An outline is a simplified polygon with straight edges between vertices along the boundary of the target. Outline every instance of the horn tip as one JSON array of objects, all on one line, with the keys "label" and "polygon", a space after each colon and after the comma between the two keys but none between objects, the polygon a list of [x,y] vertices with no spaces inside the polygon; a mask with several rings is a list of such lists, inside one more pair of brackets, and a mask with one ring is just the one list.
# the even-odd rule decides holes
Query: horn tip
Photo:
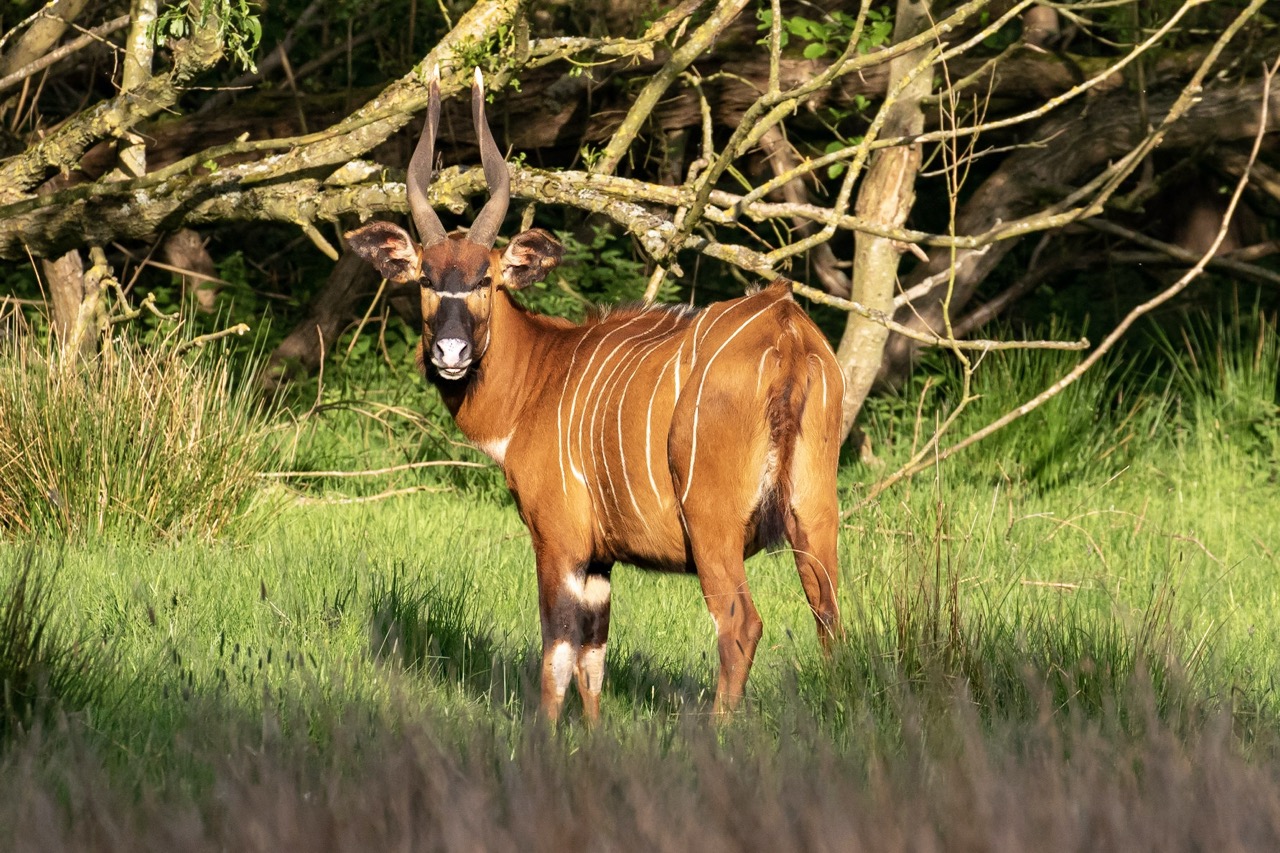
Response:
[{"label": "horn tip", "polygon": [[484,83],[482,71],[478,65],[474,71],[474,77],[475,85],[483,92]]}]

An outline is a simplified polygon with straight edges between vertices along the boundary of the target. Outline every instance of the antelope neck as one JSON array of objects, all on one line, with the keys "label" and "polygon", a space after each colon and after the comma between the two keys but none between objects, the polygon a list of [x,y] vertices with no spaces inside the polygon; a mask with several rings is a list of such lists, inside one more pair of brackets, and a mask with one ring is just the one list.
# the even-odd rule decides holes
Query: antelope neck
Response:
[{"label": "antelope neck", "polygon": [[[547,364],[545,353],[551,342],[545,336],[547,319],[530,313],[519,307],[504,288],[495,288],[487,333],[489,337],[483,356],[469,378],[462,393],[451,393],[441,385],[441,393],[459,428],[471,441],[481,444],[510,437],[515,430],[526,403],[544,385],[545,377],[536,375],[537,368]],[[477,348],[485,346],[485,341],[476,341]]]}]

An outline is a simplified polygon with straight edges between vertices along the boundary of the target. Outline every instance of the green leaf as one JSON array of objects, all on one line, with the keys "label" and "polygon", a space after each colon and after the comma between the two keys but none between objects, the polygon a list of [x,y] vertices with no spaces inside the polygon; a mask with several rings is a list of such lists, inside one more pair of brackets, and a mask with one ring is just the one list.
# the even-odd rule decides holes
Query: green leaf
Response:
[{"label": "green leaf", "polygon": [[804,58],[812,60],[822,57],[827,51],[825,44],[818,42],[813,42],[806,46],[803,52]]}]

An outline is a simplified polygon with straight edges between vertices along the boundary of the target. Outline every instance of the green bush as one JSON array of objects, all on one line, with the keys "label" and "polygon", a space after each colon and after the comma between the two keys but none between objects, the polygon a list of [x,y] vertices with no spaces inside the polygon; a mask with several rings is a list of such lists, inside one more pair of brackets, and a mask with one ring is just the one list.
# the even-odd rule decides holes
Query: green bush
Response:
[{"label": "green bush", "polygon": [[269,462],[264,409],[250,384],[237,382],[239,375],[225,355],[196,351],[187,355],[179,338],[170,334],[145,345],[126,334],[108,341],[99,355],[87,363],[69,363],[56,354],[17,340],[0,343],[0,533],[11,538],[34,537],[83,541],[104,536],[155,539],[189,536],[214,537],[257,515],[258,472]]}]

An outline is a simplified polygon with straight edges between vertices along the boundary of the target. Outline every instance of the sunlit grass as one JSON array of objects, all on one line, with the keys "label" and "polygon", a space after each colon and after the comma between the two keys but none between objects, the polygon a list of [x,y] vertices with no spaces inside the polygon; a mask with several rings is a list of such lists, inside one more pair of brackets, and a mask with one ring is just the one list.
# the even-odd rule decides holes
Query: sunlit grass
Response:
[{"label": "sunlit grass", "polygon": [[[101,692],[18,726],[0,750],[0,824],[46,848],[91,846],[111,816],[123,849],[374,849],[413,839],[418,846],[503,848],[836,846],[846,849],[1075,847],[1089,849],[1269,847],[1280,835],[1280,708],[1274,684],[1280,646],[1280,497],[1264,429],[1222,431],[1223,411],[1250,411],[1249,424],[1266,426],[1275,413],[1272,325],[1223,350],[1216,379],[1167,349],[1165,373],[1114,370],[1079,388],[1059,417],[1031,423],[890,491],[841,527],[841,608],[848,639],[825,661],[789,553],[758,556],[747,570],[765,628],[743,712],[727,727],[711,723],[715,643],[696,578],[617,568],[601,730],[588,733],[571,698],[566,724],[553,734],[537,721],[539,642],[535,571],[527,532],[490,472],[394,476],[436,490],[360,504],[316,503],[317,496],[370,495],[388,485],[328,479],[254,535],[236,540],[96,541],[35,549],[56,571],[40,575],[52,652],[93,645]],[[315,407],[275,434],[298,435],[295,465],[354,468],[422,457],[437,440],[464,457],[449,431],[418,424],[423,443],[404,449],[402,413],[360,405],[354,385],[334,384]],[[1069,365],[1059,355],[991,371],[963,430],[1031,393]],[[868,421],[879,454],[891,462],[910,455],[915,404],[906,398]],[[851,500],[880,472],[849,468],[841,481]],[[18,577],[24,551],[0,551],[5,577]],[[400,387],[382,390],[388,405],[408,404]]]},{"label": "sunlit grass", "polygon": [[104,538],[156,540],[195,536],[209,539],[247,531],[264,516],[254,511],[261,483],[257,476],[269,459],[263,404],[224,354],[183,353],[184,337],[177,333],[144,343],[127,333],[108,339],[98,355],[85,362],[59,354],[55,348],[36,349],[22,339],[0,341],[0,535],[86,542]]}]

